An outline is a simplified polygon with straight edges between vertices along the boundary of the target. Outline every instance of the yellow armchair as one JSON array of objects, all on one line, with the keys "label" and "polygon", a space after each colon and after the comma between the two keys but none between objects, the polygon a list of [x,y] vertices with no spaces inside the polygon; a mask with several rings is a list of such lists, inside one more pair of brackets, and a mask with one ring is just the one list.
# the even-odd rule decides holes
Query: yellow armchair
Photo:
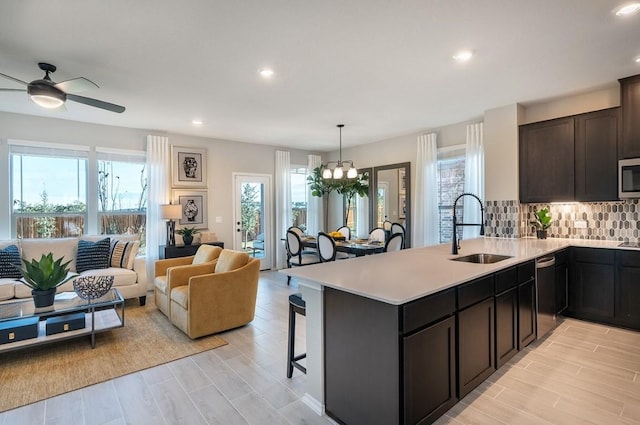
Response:
[{"label": "yellow armchair", "polygon": [[188,284],[189,277],[214,272],[217,260],[222,250],[219,246],[201,245],[198,249],[195,255],[191,256],[159,260],[155,262],[154,285],[154,301],[156,306],[168,317],[170,317],[170,293],[176,287]]},{"label": "yellow armchair", "polygon": [[170,319],[173,324],[193,339],[242,326],[254,320],[260,265],[260,260],[250,257],[247,253],[230,250],[223,250],[217,262],[215,272],[189,278],[187,285],[174,287],[170,294]]}]

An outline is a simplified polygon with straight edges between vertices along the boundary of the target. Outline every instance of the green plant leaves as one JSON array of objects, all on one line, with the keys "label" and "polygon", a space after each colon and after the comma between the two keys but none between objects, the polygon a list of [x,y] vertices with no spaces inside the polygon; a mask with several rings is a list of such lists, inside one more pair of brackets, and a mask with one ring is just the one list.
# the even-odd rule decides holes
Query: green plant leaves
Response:
[{"label": "green plant leaves", "polygon": [[64,256],[56,260],[52,259],[54,254],[50,253],[46,255],[42,254],[41,260],[32,259],[31,262],[23,259],[24,267],[19,268],[23,275],[23,281],[26,285],[35,290],[46,290],[55,288],[75,277],[74,275],[68,276],[69,269],[68,266],[71,262],[62,263]]}]

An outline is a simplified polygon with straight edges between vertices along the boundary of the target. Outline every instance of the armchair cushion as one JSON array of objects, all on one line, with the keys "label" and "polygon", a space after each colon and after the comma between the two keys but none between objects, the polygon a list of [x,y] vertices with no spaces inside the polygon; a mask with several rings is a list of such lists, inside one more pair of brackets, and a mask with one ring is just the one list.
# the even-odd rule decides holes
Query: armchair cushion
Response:
[{"label": "armchair cushion", "polygon": [[247,264],[249,257],[248,253],[226,249],[221,252],[219,257],[215,269],[215,273],[220,273],[235,270]]},{"label": "armchair cushion", "polygon": [[218,258],[222,251],[221,247],[202,244],[198,249],[193,259],[192,264],[201,264],[212,261]]}]

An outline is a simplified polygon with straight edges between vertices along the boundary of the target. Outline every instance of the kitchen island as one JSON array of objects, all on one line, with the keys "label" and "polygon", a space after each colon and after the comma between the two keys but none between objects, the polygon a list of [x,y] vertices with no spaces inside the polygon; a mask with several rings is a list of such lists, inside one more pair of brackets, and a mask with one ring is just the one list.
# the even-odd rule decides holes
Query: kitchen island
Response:
[{"label": "kitchen island", "polygon": [[[532,260],[571,246],[616,248],[619,242],[611,241],[552,239],[546,240],[481,238],[463,241],[459,256],[450,255],[450,245],[418,248],[282,271],[296,278],[307,304],[307,392],[305,402],[342,423],[430,423],[496,369],[496,363],[493,348],[495,337],[509,333],[493,327],[494,308],[499,308],[493,282],[513,280],[514,292],[520,291],[520,298],[531,303],[527,310],[535,316],[535,294],[531,293]],[[511,257],[493,264],[474,264],[450,260],[473,252],[506,255]],[[460,355],[484,345],[490,348],[466,359]],[[514,323],[522,331],[532,324],[528,322]],[[420,398],[426,396],[437,401],[433,406]]]}]

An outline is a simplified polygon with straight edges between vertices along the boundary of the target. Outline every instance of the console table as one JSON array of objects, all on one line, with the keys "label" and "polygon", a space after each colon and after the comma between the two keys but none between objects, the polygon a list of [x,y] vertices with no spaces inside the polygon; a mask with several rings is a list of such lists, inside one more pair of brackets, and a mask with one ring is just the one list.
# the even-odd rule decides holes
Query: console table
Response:
[{"label": "console table", "polygon": [[[161,245],[159,248],[159,258],[164,259],[182,257],[194,255],[201,244],[197,243],[198,244],[186,245],[179,245],[171,246]],[[218,246],[224,249],[224,242],[217,241],[213,242],[209,242],[203,243],[207,245]]]}]

